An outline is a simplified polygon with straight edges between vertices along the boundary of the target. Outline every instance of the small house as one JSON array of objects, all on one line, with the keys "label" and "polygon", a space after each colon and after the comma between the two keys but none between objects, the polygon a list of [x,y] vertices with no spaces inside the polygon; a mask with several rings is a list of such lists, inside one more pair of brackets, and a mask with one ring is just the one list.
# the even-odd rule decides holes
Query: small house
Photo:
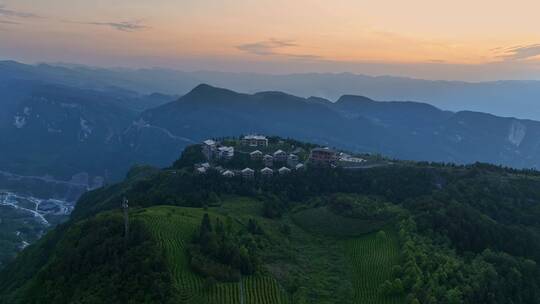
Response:
[{"label": "small house", "polygon": [[273,157],[275,162],[286,162],[287,160],[287,153],[285,151],[281,150],[278,150],[274,152]]},{"label": "small house", "polygon": [[273,170],[267,167],[266,167],[262,169],[261,170],[261,175],[264,177],[271,177],[273,174]]},{"label": "small house", "polygon": [[250,156],[251,160],[256,161],[258,161],[262,159],[263,155],[262,151],[256,150],[252,152],[251,151]]},{"label": "small house", "polygon": [[274,160],[273,156],[266,154],[263,158],[263,162],[266,167],[272,167],[273,165],[273,160]]},{"label": "small house", "polygon": [[278,171],[280,175],[282,175],[289,174],[291,171],[292,170],[286,167],[283,167],[278,170]]},{"label": "small house", "polygon": [[231,178],[235,176],[234,172],[229,170],[227,170],[222,173],[222,174],[224,177]]},{"label": "small house", "polygon": [[254,170],[250,168],[246,168],[241,171],[242,177],[246,179],[250,179],[254,178]]},{"label": "small house", "polygon": [[306,167],[302,164],[298,164],[295,166],[295,170],[299,171],[304,169]]},{"label": "small house", "polygon": [[287,164],[290,168],[294,168],[299,162],[299,157],[295,154],[289,154],[287,158]]}]

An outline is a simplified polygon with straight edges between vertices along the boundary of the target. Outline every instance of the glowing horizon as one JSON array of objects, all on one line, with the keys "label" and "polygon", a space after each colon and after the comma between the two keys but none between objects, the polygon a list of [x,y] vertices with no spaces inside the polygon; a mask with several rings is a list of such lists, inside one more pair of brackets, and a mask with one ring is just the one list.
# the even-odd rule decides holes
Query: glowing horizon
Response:
[{"label": "glowing horizon", "polygon": [[13,59],[28,62],[66,62],[105,66],[148,67],[153,66],[189,69],[204,69],[277,73],[304,72],[352,72],[374,74],[395,74],[437,79],[455,78],[472,80],[493,79],[540,79],[540,19],[536,16],[540,8],[540,2],[535,0],[507,1],[448,1],[444,3],[426,0],[396,1],[387,0],[369,1],[344,0],[333,3],[320,0],[306,1],[263,0],[257,1],[239,0],[219,1],[211,0],[189,1],[159,0],[83,1],[51,0],[38,2],[31,0],[5,0],[0,2],[0,56],[4,59]]}]

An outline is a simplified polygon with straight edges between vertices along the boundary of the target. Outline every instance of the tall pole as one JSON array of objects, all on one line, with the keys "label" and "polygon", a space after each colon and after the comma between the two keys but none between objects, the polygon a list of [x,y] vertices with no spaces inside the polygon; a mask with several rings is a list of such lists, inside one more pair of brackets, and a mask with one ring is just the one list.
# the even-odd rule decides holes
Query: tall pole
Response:
[{"label": "tall pole", "polygon": [[129,202],[127,198],[125,197],[124,196],[122,204],[124,219],[124,225],[125,231],[124,236],[126,240],[127,240],[129,232],[129,216],[128,212],[129,206]]}]

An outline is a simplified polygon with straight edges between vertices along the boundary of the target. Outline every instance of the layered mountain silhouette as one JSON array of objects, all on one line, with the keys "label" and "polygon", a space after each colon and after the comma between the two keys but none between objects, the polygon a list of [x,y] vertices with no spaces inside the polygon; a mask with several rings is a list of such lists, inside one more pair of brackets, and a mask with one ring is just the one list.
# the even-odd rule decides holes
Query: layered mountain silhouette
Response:
[{"label": "layered mountain silhouette", "polygon": [[538,104],[540,97],[540,81],[496,81],[484,82],[438,81],[388,76],[372,76],[348,73],[305,73],[285,75],[272,75],[249,73],[234,73],[207,71],[192,72],[154,68],[150,69],[110,69],[64,64],[50,64],[28,65],[12,61],[0,61],[0,82],[9,79],[25,79],[98,90],[115,87],[142,94],[149,94],[156,92],[180,96],[186,94],[198,84],[205,83],[242,92],[254,93],[266,90],[280,91],[303,97],[316,96],[323,97],[333,101],[339,99],[343,94],[364,95],[377,100],[411,100],[425,102],[443,109],[455,111],[466,110],[483,112],[503,116],[540,120],[540,108]]},{"label": "layered mountain silhouette", "polygon": [[1,145],[4,149],[0,163],[3,169],[16,173],[35,174],[47,174],[67,178],[74,174],[85,172],[92,176],[105,176],[113,180],[118,179],[135,163],[145,163],[164,167],[174,161],[184,147],[208,138],[254,133],[292,137],[324,145],[365,153],[379,153],[393,158],[461,163],[486,162],[520,168],[540,168],[540,122],[499,117],[484,113],[444,111],[428,104],[413,102],[379,102],[360,96],[345,95],[334,102],[318,97],[303,98],[279,92],[265,92],[245,94],[203,84],[196,87],[187,94],[169,103],[175,97],[164,95],[141,95],[125,90],[106,89],[94,90],[23,82],[16,86],[2,86],[2,119],[0,123]]},{"label": "layered mountain silhouette", "polygon": [[[315,98],[302,98],[278,92],[265,92],[249,95],[204,85],[200,85],[177,101],[143,112],[139,118],[147,126],[167,130],[173,135],[197,142],[205,138],[251,133],[273,134],[298,138],[360,152],[379,153],[392,157],[415,160],[426,160],[461,163],[469,163],[479,161],[523,168],[536,167],[540,164],[540,122],[498,117],[488,114],[464,111],[456,113],[442,110],[427,104],[411,102],[378,102],[365,97],[344,95],[336,103]],[[135,127],[127,133],[138,132]]]}]

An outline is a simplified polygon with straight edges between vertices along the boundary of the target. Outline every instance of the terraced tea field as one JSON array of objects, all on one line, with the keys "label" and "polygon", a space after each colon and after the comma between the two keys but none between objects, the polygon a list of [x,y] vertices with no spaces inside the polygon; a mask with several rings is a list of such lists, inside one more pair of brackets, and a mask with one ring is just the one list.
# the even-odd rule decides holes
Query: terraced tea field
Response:
[{"label": "terraced tea field", "polygon": [[[189,263],[185,247],[200,223],[203,215],[206,211],[199,209],[159,206],[146,209],[136,215],[145,221],[152,232],[166,251],[167,259],[173,273],[174,281],[178,294],[179,303],[224,304],[282,304],[287,303],[288,297],[275,280],[269,276],[260,276],[244,277],[241,283],[218,283],[210,287],[205,287],[204,278],[194,273],[189,270]],[[219,216],[211,212],[208,212],[212,218]]]},{"label": "terraced tea field", "polygon": [[387,221],[376,221],[352,218],[337,215],[328,210],[326,207],[321,207],[317,208],[313,208],[301,211],[293,215],[295,223],[310,232],[318,234],[336,237],[354,237],[372,232],[377,231],[387,224]]},{"label": "terraced tea field", "polygon": [[383,233],[375,233],[352,239],[343,241],[343,245],[352,270],[353,277],[354,299],[354,303],[363,304],[398,304],[405,303],[404,297],[391,297],[383,295],[379,293],[379,286],[387,280],[392,278],[392,267],[399,263],[399,245],[396,233],[392,230],[387,230]]}]

